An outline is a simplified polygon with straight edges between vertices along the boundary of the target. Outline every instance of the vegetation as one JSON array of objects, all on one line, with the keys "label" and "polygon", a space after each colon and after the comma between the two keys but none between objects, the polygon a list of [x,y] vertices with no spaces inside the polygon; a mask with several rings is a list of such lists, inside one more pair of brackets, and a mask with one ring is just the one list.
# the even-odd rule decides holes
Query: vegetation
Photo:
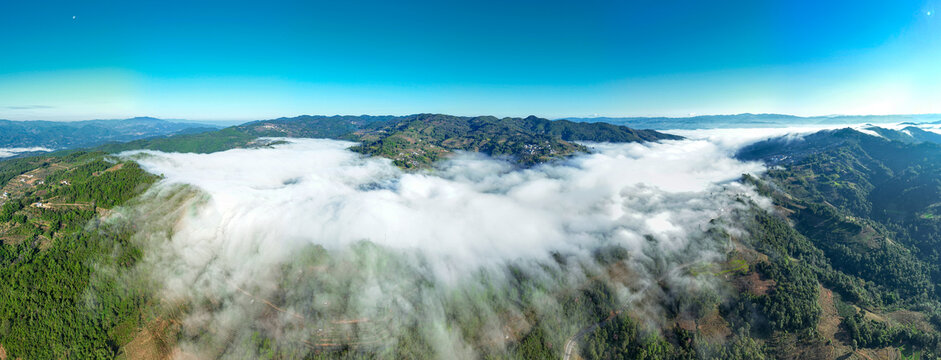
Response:
[{"label": "vegetation", "polygon": [[590,360],[597,359],[610,359],[614,360],[625,359],[661,359],[673,357],[677,357],[676,350],[671,344],[655,334],[643,333],[629,316],[620,315],[603,324],[587,335],[582,348],[582,353],[585,358]]},{"label": "vegetation", "polygon": [[[147,298],[141,290],[124,286],[126,282],[116,280],[122,270],[131,268],[143,254],[129,240],[131,231],[106,228],[94,221],[103,210],[124,204],[156,179],[132,163],[112,163],[102,153],[75,153],[68,156],[0,163],[5,171],[25,172],[21,164],[28,163],[39,166],[30,171],[32,185],[15,193],[3,202],[0,218],[0,298],[0,343],[11,358],[40,359],[65,358],[115,358],[121,345],[130,341],[142,321],[140,310]],[[14,191],[8,185],[5,190]]]},{"label": "vegetation", "polygon": [[855,347],[879,348],[891,346],[899,347],[906,346],[930,350],[937,354],[940,336],[937,332],[928,332],[911,327],[889,325],[866,318],[863,310],[846,317],[843,325],[848,334],[853,341]]},{"label": "vegetation", "polygon": [[246,133],[234,127],[230,127],[221,130],[210,132],[144,139],[125,143],[117,143],[100,146],[96,150],[112,153],[124,151],[144,149],[171,152],[209,153],[252,145],[257,136]]},{"label": "vegetation", "polygon": [[[900,322],[886,315],[893,311],[934,318],[939,308],[939,233],[941,220],[933,216],[941,198],[941,147],[924,137],[918,141],[904,138],[886,129],[879,129],[886,137],[880,138],[845,129],[808,135],[800,142],[769,140],[743,149],[738,155],[745,159],[759,159],[778,166],[767,173],[764,180],[747,178],[787,213],[794,226],[778,227],[785,242],[774,245],[778,253],[798,260],[791,262],[810,269],[821,284],[837,291],[842,299],[853,305],[841,304],[840,326],[850,335],[847,345],[854,349],[891,347],[917,349],[924,357],[939,356],[937,326],[911,320]],[[763,252],[774,254],[774,250],[758,247]]]},{"label": "vegetation", "polygon": [[602,123],[576,123],[563,120],[551,121],[530,116],[526,118],[460,117],[445,115],[421,114],[390,121],[375,122],[347,136],[363,143],[352,150],[366,154],[391,158],[398,166],[406,168],[425,167],[454,151],[480,152],[492,156],[504,156],[512,158],[522,165],[530,165],[569,155],[579,151],[587,151],[587,148],[573,141],[636,142],[680,138],[648,130],[638,130]]}]

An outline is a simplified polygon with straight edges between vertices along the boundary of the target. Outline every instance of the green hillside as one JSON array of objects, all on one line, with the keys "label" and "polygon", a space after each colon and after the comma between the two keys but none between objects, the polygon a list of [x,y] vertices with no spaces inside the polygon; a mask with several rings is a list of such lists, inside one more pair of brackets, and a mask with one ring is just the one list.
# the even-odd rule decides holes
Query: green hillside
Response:
[{"label": "green hillside", "polygon": [[793,228],[823,257],[836,276],[820,274],[817,280],[856,309],[839,316],[840,329],[847,338],[830,340],[860,348],[877,349],[886,347],[927,349],[934,356],[938,355],[938,328],[941,324],[939,234],[941,223],[933,214],[941,202],[941,146],[929,142],[901,141],[894,136],[875,137],[849,129],[820,132],[806,136],[800,141],[774,139],[749,146],[738,154],[743,159],[762,160],[775,165],[762,179],[750,179],[761,186],[793,224]]},{"label": "green hillside", "polygon": [[65,156],[45,156],[11,160],[0,163],[0,172],[7,178],[0,183],[5,196],[0,199],[0,323],[0,341],[7,357],[29,359],[77,358],[115,358],[123,345],[130,341],[143,323],[142,309],[148,306],[146,286],[134,286],[124,279],[142,255],[140,248],[130,242],[132,228],[116,228],[99,221],[115,207],[122,205],[148,188],[157,179],[131,162],[120,162],[101,153],[76,152]]}]

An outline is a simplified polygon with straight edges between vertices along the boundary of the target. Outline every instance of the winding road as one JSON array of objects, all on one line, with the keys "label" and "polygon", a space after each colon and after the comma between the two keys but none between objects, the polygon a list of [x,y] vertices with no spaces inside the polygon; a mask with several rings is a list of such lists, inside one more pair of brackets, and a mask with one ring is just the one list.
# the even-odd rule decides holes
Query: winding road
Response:
[{"label": "winding road", "polygon": [[587,333],[592,331],[606,322],[612,319],[621,313],[621,311],[616,311],[618,312],[613,313],[603,320],[596,323],[588,326],[582,329],[574,335],[567,340],[564,349],[564,360],[570,360],[577,347],[578,340]]}]

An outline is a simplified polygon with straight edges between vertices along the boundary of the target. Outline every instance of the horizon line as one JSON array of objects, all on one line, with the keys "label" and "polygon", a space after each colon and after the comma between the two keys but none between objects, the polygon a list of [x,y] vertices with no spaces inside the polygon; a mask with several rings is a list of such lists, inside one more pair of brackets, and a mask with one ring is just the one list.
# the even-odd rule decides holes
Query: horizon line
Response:
[{"label": "horizon line", "polygon": [[290,116],[282,116],[273,118],[215,119],[206,119],[178,117],[136,116],[67,120],[29,119],[18,119],[0,118],[3,121],[13,121],[22,122],[37,121],[60,122],[105,121],[117,121],[135,119],[154,119],[166,121],[207,122],[239,122],[264,121],[302,117],[369,116],[381,116],[404,117],[426,114],[455,116],[462,117],[480,117],[491,116],[497,118],[520,118],[535,117],[550,120],[583,119],[685,119],[705,117],[740,116],[744,115],[767,116],[782,116],[807,119],[816,118],[863,117],[937,116],[941,116],[941,113],[901,113],[879,114],[837,114],[815,115],[798,115],[782,113],[748,112],[737,113],[697,114],[693,113],[686,116],[647,115],[625,115],[621,116],[603,115],[570,116],[558,117],[547,117],[535,115],[515,116],[479,115],[459,115],[435,112],[419,112],[401,115],[389,114],[334,114],[330,115],[320,114],[301,114]]}]

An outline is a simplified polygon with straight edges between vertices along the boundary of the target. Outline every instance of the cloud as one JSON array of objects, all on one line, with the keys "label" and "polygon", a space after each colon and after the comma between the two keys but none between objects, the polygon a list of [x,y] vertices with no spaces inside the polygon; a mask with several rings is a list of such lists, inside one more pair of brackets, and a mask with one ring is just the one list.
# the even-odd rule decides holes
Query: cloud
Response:
[{"label": "cloud", "polygon": [[12,148],[0,148],[0,158],[12,157],[20,153],[29,152],[46,152],[53,151],[53,149],[42,147],[16,147]]},{"label": "cloud", "polygon": [[[500,350],[531,326],[547,326],[556,337],[567,336],[585,321],[564,312],[560,297],[596,278],[615,288],[618,303],[632,307],[655,324],[665,310],[658,305],[678,291],[716,288],[714,281],[681,271],[685,266],[722,261],[729,246],[727,237],[716,237],[708,230],[736,231],[721,220],[743,205],[740,198],[760,199],[749,188],[734,181],[744,173],[762,172],[762,165],[735,161],[721,142],[694,140],[641,144],[588,144],[594,152],[525,170],[478,154],[460,154],[433,170],[406,174],[385,159],[364,157],[347,150],[351,142],[291,139],[289,144],[259,149],[241,149],[209,154],[185,154],[144,151],[123,154],[164,179],[143,196],[138,206],[117,213],[113,219],[130,219],[141,228],[137,239],[149,247],[144,264],[159,279],[166,303],[187,303],[182,351],[210,357],[244,356],[257,332],[277,339],[279,346],[310,352],[319,342],[344,342],[363,345],[401,342],[400,335],[414,328],[441,358],[470,357],[482,347]],[[626,257],[603,254],[612,249],[625,251]],[[612,275],[611,266],[620,266],[619,276]]]},{"label": "cloud", "polygon": [[56,108],[55,106],[41,105],[23,105],[21,106],[6,106],[2,107],[5,109],[12,110],[24,110],[45,109],[52,109]]},{"label": "cloud", "polygon": [[833,125],[803,126],[795,127],[761,128],[704,129],[692,130],[667,130],[666,132],[692,139],[707,141],[714,144],[725,154],[729,155],[733,154],[743,146],[760,141],[778,137],[785,137],[792,140],[802,139],[806,135],[820,131],[845,128],[850,127],[858,130],[872,125],[866,124],[849,125],[845,124],[835,124]]}]

